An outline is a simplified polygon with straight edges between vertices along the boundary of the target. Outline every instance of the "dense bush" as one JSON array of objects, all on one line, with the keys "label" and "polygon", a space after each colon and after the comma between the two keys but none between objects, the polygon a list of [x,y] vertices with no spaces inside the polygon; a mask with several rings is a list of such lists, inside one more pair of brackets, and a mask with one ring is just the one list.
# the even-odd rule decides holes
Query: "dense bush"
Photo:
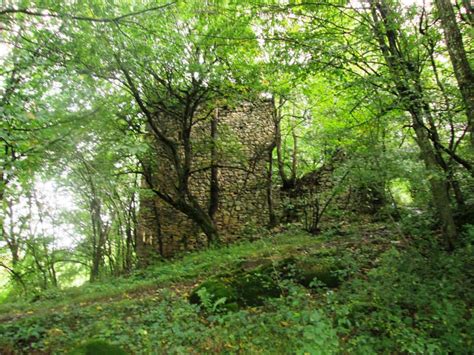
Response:
[{"label": "dense bush", "polygon": [[368,273],[366,278],[357,278],[347,285],[337,294],[330,295],[324,309],[332,309],[332,314],[339,333],[346,341],[344,348],[351,352],[360,353],[374,352],[381,353],[399,351],[406,353],[470,353],[474,346],[473,319],[473,310],[474,298],[471,291],[474,284],[473,264],[474,256],[472,247],[468,246],[452,254],[433,249],[429,250],[429,254],[423,254],[415,248],[400,251],[396,249],[389,250],[380,257],[379,266]]}]

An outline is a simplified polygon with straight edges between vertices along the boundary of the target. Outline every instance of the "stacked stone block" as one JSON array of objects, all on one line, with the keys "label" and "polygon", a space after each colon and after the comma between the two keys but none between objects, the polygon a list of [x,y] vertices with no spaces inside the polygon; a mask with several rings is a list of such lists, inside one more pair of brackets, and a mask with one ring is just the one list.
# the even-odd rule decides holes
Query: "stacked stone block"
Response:
[{"label": "stacked stone block", "polygon": [[[268,150],[273,140],[274,133],[271,113],[272,109],[271,102],[265,101],[244,102],[236,107],[221,107],[216,109],[217,125],[217,136],[214,142],[216,149],[216,157],[214,164],[218,166],[219,204],[214,220],[220,235],[224,242],[237,239],[246,225],[261,226],[268,224],[268,207],[266,201],[266,178],[268,166]],[[141,209],[139,216],[138,245],[142,243],[144,248],[151,248],[166,257],[172,256],[179,252],[202,248],[206,243],[206,238],[198,226],[185,215],[152,194],[143,194],[140,199]],[[209,149],[211,133],[211,126],[209,120],[204,120],[195,126],[192,134],[193,148],[193,172],[190,182],[190,190],[199,201],[200,205],[207,209],[209,202],[211,155]],[[153,165],[155,183],[162,186],[174,183],[175,174],[165,154],[158,155]]]}]

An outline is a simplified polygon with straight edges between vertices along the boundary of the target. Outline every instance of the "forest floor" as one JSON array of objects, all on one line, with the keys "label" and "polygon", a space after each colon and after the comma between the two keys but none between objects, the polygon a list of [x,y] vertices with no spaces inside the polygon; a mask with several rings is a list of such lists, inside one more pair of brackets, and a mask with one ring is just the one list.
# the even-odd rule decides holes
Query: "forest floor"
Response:
[{"label": "forest floor", "polygon": [[[294,228],[268,235],[253,241],[243,241],[229,246],[188,254],[171,261],[162,262],[130,276],[64,290],[46,293],[34,301],[26,300],[0,305],[0,354],[33,353],[38,354],[67,353],[88,339],[100,339],[118,345],[128,353],[309,353],[313,354],[398,352],[427,353],[469,353],[474,347],[473,296],[468,292],[474,284],[474,259],[471,246],[462,247],[454,254],[449,254],[432,245],[419,243],[415,246],[395,228],[389,228],[386,224],[361,220],[335,224],[320,235],[313,236]],[[219,302],[196,305],[189,302],[191,292],[205,280],[217,275],[226,275],[264,259],[276,263],[289,257],[344,261],[345,271],[340,275],[342,282],[338,287],[330,288],[320,285],[305,287],[293,282],[281,281],[282,295],[265,301],[262,305],[245,307],[231,311],[219,306]]]}]

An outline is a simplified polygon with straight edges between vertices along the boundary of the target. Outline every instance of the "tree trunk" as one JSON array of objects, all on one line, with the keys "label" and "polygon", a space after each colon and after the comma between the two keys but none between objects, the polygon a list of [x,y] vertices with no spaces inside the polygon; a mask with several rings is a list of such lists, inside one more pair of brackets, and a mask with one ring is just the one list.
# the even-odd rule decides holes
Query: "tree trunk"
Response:
[{"label": "tree trunk", "polygon": [[187,195],[187,201],[181,199],[173,206],[182,212],[198,225],[205,235],[206,235],[207,239],[208,246],[215,245],[219,243],[219,235],[215,224],[213,220],[205,210],[200,206],[198,201],[193,195],[188,192]]},{"label": "tree trunk", "polygon": [[92,259],[92,264],[90,278],[91,282],[95,281],[99,278],[104,256],[104,249],[106,241],[106,233],[101,217],[101,209],[100,202],[97,198],[93,198],[91,202],[91,220],[93,225],[94,237],[94,245]]},{"label": "tree trunk", "polygon": [[444,36],[456,79],[464,102],[467,117],[468,131],[470,135],[470,143],[472,148],[474,148],[474,74],[470,66],[464,46],[461,33],[457,24],[453,7],[450,0],[436,0],[435,2],[438,10],[442,28],[444,32]]},{"label": "tree trunk", "polygon": [[457,233],[452,211],[449,195],[449,186],[444,171],[437,162],[436,155],[433,149],[425,129],[420,123],[421,118],[419,117],[417,112],[411,112],[413,125],[415,132],[416,138],[427,172],[430,185],[434,205],[441,223],[443,233],[448,249],[453,250]]},{"label": "tree trunk", "polygon": [[[156,250],[153,249],[153,240],[161,238],[156,234],[161,230],[159,227],[159,221],[156,220],[157,215],[155,212],[155,202],[156,196],[147,194],[145,189],[139,195],[139,204],[137,232],[135,238],[135,250],[137,258],[138,267],[142,268],[149,265]],[[144,189],[148,188],[149,183],[142,179],[141,186]],[[130,235],[132,232],[131,227],[129,231]],[[131,234],[129,238],[133,239]]]},{"label": "tree trunk", "polygon": [[207,238],[208,246],[217,245],[220,241],[218,232],[213,222],[209,217],[209,221],[206,217],[201,220],[200,218],[198,224],[205,234]]},{"label": "tree trunk", "polygon": [[280,110],[283,105],[283,102],[279,102],[278,107],[273,99],[273,114],[272,112],[274,127],[274,143],[276,148],[277,156],[277,165],[280,178],[282,182],[282,189],[286,191],[294,187],[295,180],[294,179],[294,175],[289,179],[286,173],[284,166],[283,151],[281,133],[281,117]]},{"label": "tree trunk", "polygon": [[[11,258],[13,269],[17,270],[16,269],[20,261],[20,242],[15,235],[14,224],[10,222],[10,228],[7,234],[2,223],[2,233],[5,240],[7,244],[11,254]],[[7,199],[7,209],[6,213],[11,221],[15,220],[14,219],[13,201],[11,199]]]},{"label": "tree trunk", "polygon": [[276,226],[278,222],[277,217],[274,210],[273,193],[273,151],[276,145],[272,144],[268,150],[268,159],[267,182],[266,186],[267,194],[267,202],[269,213],[269,227],[272,228]]},{"label": "tree trunk", "polygon": [[156,233],[152,241],[153,248],[154,250],[158,249],[160,256],[164,257],[164,250],[163,237],[161,227],[161,220],[159,211],[154,200],[153,201],[153,214],[155,222],[155,227]]},{"label": "tree trunk", "polygon": [[128,272],[132,270],[132,266],[133,251],[136,238],[136,221],[135,214],[136,212],[134,200],[134,193],[127,206],[126,222],[125,233],[126,235],[124,255],[124,270]]},{"label": "tree trunk", "polygon": [[429,136],[429,132],[425,124],[425,117],[431,120],[429,106],[424,99],[424,93],[420,81],[420,75],[417,71],[415,65],[407,60],[400,43],[400,33],[396,31],[396,26],[390,5],[384,0],[370,0],[372,18],[374,22],[373,31],[379,43],[381,51],[389,70],[399,98],[412,117],[412,124],[416,137],[416,141],[420,149],[422,158],[426,168],[431,189],[432,199],[441,224],[444,238],[449,249],[453,248],[457,233],[448,191],[449,184],[441,163],[437,158],[436,151]]},{"label": "tree trunk", "polygon": [[209,216],[213,221],[219,205],[219,183],[218,179],[217,154],[217,149],[216,145],[218,122],[218,108],[215,109],[215,114],[211,120],[211,154],[210,187],[209,210]]}]

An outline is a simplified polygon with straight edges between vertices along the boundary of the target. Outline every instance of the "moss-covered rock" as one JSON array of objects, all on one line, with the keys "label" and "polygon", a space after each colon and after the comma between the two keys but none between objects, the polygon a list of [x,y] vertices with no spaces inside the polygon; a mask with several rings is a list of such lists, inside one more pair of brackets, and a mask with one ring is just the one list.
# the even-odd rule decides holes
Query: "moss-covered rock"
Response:
[{"label": "moss-covered rock", "polygon": [[70,352],[70,355],[127,355],[127,352],[115,345],[107,343],[106,341],[98,340],[91,340],[81,345]]},{"label": "moss-covered rock", "polygon": [[[221,306],[230,310],[234,310],[236,308],[237,293],[234,286],[227,279],[223,278],[216,278],[205,281],[193,290],[189,297],[190,304],[202,304],[206,302],[210,303],[210,306],[214,305],[217,301],[225,298],[225,302]],[[203,293],[204,289],[207,298],[205,301],[203,298]]]},{"label": "moss-covered rock", "polygon": [[[192,304],[204,304],[209,308],[219,300],[226,298],[221,306],[229,310],[235,310],[237,306],[242,307],[263,305],[266,299],[279,297],[283,292],[279,284],[280,280],[291,280],[306,287],[310,287],[315,279],[327,287],[332,288],[338,287],[342,281],[337,272],[343,268],[335,258],[323,258],[311,257],[291,257],[275,262],[269,259],[249,260],[242,262],[237,270],[232,273],[218,276],[204,282],[193,291],[189,299]],[[204,288],[206,300],[202,299],[202,292]]]},{"label": "moss-covered rock", "polygon": [[[206,302],[213,304],[219,300],[225,298],[224,307],[229,310],[235,310],[240,306],[254,306],[263,305],[265,298],[278,297],[282,293],[276,281],[272,276],[270,267],[266,263],[251,271],[247,271],[240,269],[231,274],[222,275],[206,281],[193,290],[189,298],[190,303],[195,304],[202,304]],[[208,299],[203,301],[202,292],[204,288]]]},{"label": "moss-covered rock", "polygon": [[338,287],[341,283],[341,279],[338,274],[338,271],[344,268],[340,264],[331,258],[300,257],[300,258],[291,257],[280,261],[276,267],[280,273],[280,277],[286,279],[290,279],[306,287],[310,286],[312,282],[316,279],[327,287],[332,288]]},{"label": "moss-covered rock", "polygon": [[339,286],[341,282],[340,278],[337,274],[338,269],[339,269],[337,265],[325,264],[318,264],[312,263],[308,261],[301,261],[296,264],[296,268],[299,270],[298,277],[298,282],[305,287],[309,287],[314,280],[316,279],[327,287],[330,288],[335,288]]},{"label": "moss-covered rock", "polygon": [[261,259],[247,259],[240,262],[239,267],[242,271],[246,271],[247,272],[255,270],[259,268],[266,268],[272,266],[272,260],[268,258],[263,258]]},{"label": "moss-covered rock", "polygon": [[275,298],[281,296],[281,289],[278,285],[277,280],[273,278],[269,268],[261,268],[250,272],[246,272],[235,275],[232,283],[237,291],[237,302],[243,306],[257,306],[262,305],[267,298]]}]

